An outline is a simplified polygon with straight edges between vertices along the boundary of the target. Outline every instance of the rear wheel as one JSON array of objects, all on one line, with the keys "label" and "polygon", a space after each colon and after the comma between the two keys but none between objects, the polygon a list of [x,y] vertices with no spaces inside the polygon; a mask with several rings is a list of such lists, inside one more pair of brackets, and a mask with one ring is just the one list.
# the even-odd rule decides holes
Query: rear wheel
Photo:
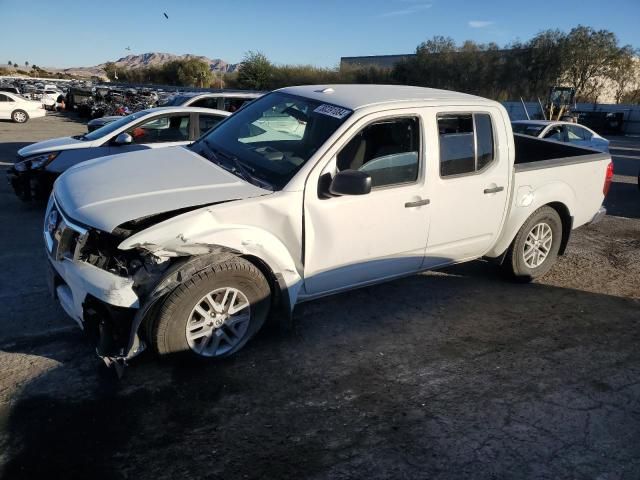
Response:
[{"label": "rear wheel", "polygon": [[17,110],[13,111],[11,116],[12,120],[16,123],[26,123],[29,118],[28,114],[25,111],[21,110]]},{"label": "rear wheel", "polygon": [[504,262],[503,267],[519,281],[527,282],[546,274],[552,267],[556,260],[562,239],[562,222],[556,210],[548,206],[544,206],[534,212],[520,229],[510,247]]},{"label": "rear wheel", "polygon": [[267,316],[270,304],[270,291],[268,283],[263,274],[251,263],[241,258],[236,258],[214,265],[196,275],[169,295],[159,310],[152,333],[151,342],[160,354],[189,352],[197,357],[217,358],[229,356],[241,349],[246,343],[263,325]]}]

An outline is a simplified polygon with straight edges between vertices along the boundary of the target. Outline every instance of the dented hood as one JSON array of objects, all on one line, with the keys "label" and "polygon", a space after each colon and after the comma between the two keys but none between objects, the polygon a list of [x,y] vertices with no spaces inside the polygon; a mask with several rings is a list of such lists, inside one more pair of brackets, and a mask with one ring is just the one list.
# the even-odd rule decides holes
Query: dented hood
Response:
[{"label": "dented hood", "polygon": [[151,149],[104,157],[82,163],[66,171],[55,183],[54,192],[56,200],[64,212],[74,220],[103,231],[111,232],[116,227],[128,221],[147,216],[190,207],[264,195],[272,192],[252,185],[184,147],[169,147],[158,149]]}]

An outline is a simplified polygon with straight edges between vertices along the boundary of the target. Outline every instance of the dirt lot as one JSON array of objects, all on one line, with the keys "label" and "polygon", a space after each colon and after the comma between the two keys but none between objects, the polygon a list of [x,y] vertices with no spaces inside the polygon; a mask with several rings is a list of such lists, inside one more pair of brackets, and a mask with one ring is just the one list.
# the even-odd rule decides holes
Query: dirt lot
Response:
[{"label": "dirt lot", "polygon": [[[299,315],[295,332],[286,336],[265,331],[234,359],[213,364],[159,361],[149,354],[137,359],[120,382],[103,369],[89,345],[47,295],[40,235],[42,208],[20,204],[4,181],[0,187],[0,218],[4,234],[0,239],[0,297],[5,307],[0,311],[0,477],[6,479],[73,479],[390,478],[513,478],[638,479],[640,475],[640,192],[632,180],[640,167],[640,139],[615,138],[616,179],[606,206],[617,215],[575,232],[566,256],[541,282],[523,286],[504,281],[492,265],[480,261],[312,302]],[[0,162],[12,163],[18,144],[85,131],[83,124],[51,116],[21,125],[0,122]]]}]

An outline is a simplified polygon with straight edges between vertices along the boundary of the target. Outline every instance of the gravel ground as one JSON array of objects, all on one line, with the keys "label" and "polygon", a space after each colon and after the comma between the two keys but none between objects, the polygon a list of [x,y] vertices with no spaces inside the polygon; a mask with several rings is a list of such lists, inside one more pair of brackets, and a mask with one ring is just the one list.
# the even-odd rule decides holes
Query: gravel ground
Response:
[{"label": "gravel ground", "polygon": [[[575,231],[566,254],[543,280],[526,286],[505,281],[493,265],[479,261],[315,301],[300,311],[294,332],[285,336],[264,331],[235,358],[212,364],[157,359],[148,354],[136,360],[120,382],[100,365],[90,346],[46,294],[40,231],[42,208],[19,204],[5,183],[0,186],[0,222],[12,229],[0,238],[0,296],[5,306],[0,312],[0,477],[8,479],[59,478],[69,479],[278,478],[459,478],[638,479],[640,475],[640,193],[632,182],[634,166],[640,166],[640,141],[615,139],[624,157],[615,157],[617,175],[607,206],[620,216],[607,216],[600,224]],[[60,116],[49,116],[24,125],[0,124],[0,162],[11,163],[18,143],[85,131],[83,125]]]}]

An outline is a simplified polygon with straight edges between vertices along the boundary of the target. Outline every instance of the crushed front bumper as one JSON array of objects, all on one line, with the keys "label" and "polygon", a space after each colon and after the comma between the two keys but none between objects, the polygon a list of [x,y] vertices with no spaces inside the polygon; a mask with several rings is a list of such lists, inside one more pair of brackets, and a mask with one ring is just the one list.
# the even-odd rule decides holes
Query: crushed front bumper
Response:
[{"label": "crushed front bumper", "polygon": [[32,200],[39,201],[44,201],[48,198],[57,175],[43,170],[29,170],[31,169],[18,170],[15,166],[7,169],[7,180],[17,196],[22,200],[27,202]]},{"label": "crushed front bumper", "polygon": [[130,340],[133,322],[140,306],[139,298],[134,289],[134,281],[99,268],[78,259],[78,251],[82,243],[82,237],[87,234],[87,230],[71,221],[56,204],[52,196],[47,207],[43,234],[49,267],[48,282],[51,293],[67,314],[84,330],[96,340],[98,355],[112,359],[128,359],[144,350],[144,345],[137,341],[130,347]]}]

